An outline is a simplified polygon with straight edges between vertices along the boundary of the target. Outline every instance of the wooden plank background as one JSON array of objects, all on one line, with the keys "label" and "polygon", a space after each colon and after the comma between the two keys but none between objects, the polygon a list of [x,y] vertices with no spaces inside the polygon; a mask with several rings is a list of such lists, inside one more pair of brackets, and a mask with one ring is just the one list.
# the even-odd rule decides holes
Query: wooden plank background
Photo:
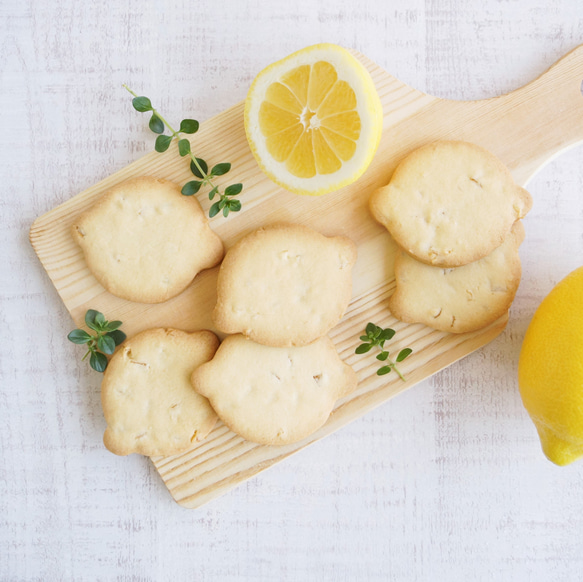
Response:
[{"label": "wooden plank background", "polygon": [[100,444],[104,427],[99,400],[99,377],[80,362],[80,350],[64,339],[73,324],[26,240],[33,219],[152,149],[153,139],[142,116],[133,111],[121,83],[150,96],[170,120],[193,115],[202,121],[242,100],[253,77],[266,64],[308,44],[327,40],[357,49],[411,86],[443,98],[478,99],[505,93],[531,80],[583,40],[583,17],[580,2],[567,0],[469,3],[456,0],[367,1],[355,4],[346,0],[290,3],[124,0],[90,4],[65,0],[24,0],[0,3],[0,103],[2,110],[0,230],[0,320],[4,333],[0,364],[0,580],[278,580],[580,580],[583,563],[583,465],[557,469],[542,457],[534,429],[520,403],[515,376],[520,343],[535,307],[558,280],[583,262],[583,169],[580,146],[549,165],[528,185],[536,203],[525,224],[528,237],[520,250],[525,274],[506,331],[490,345],[197,512],[177,507],[148,461],[140,457],[116,458]]}]

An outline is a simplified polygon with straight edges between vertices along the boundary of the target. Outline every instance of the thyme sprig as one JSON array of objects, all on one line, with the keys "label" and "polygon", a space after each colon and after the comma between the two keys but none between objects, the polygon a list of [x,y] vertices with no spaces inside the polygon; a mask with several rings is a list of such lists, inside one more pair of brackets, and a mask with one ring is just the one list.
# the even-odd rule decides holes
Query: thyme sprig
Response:
[{"label": "thyme sprig", "polygon": [[376,356],[376,359],[382,362],[386,362],[386,364],[377,370],[377,375],[381,376],[390,373],[393,369],[398,374],[402,381],[406,380],[395,364],[400,363],[414,351],[410,348],[401,349],[394,362],[390,357],[389,351],[384,349],[385,341],[392,339],[396,332],[390,328],[383,329],[372,323],[368,323],[365,330],[366,335],[360,336],[360,340],[364,342],[357,347],[355,351],[356,354],[363,354],[368,352],[375,346],[381,348],[381,353]]},{"label": "thyme sprig", "polygon": [[126,338],[126,334],[118,329],[122,325],[122,321],[107,321],[102,313],[93,309],[89,309],[86,313],[85,318],[85,324],[96,333],[92,335],[81,329],[76,329],[70,332],[67,337],[72,342],[76,344],[86,344],[88,349],[82,359],[85,360],[90,354],[90,366],[95,370],[99,372],[104,372],[108,364],[108,360],[105,354],[111,355],[115,350],[116,346],[120,345]]},{"label": "thyme sprig", "polygon": [[[180,123],[180,128],[175,130],[153,105],[148,97],[139,96],[124,83],[123,87],[133,96],[132,105],[139,112],[152,112],[148,127],[158,135],[155,142],[155,150],[161,153],[166,151],[174,139],[176,139],[180,156],[190,158],[190,169],[192,173],[198,180],[189,181],[183,186],[181,191],[183,195],[190,196],[197,194],[202,187],[206,186],[210,188],[208,195],[211,201],[218,197],[209,210],[209,217],[212,218],[222,211],[224,217],[228,216],[229,212],[237,212],[241,210],[241,201],[235,198],[243,190],[243,185],[239,183],[229,185],[221,192],[220,187],[213,182],[214,178],[224,175],[230,171],[232,164],[224,162],[215,165],[209,170],[206,160],[195,156],[192,151],[190,142],[183,134],[189,135],[197,132],[199,128],[199,122],[193,119],[183,119]],[[166,128],[170,131],[170,135],[164,135]]]}]

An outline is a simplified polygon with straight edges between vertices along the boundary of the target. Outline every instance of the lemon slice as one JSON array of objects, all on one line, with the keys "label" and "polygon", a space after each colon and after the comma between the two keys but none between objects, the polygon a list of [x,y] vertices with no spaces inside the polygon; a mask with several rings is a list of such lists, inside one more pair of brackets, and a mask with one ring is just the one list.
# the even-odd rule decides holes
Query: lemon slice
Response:
[{"label": "lemon slice", "polygon": [[372,80],[365,68],[346,50],[334,44],[318,44],[296,52],[264,69],[255,79],[249,91],[245,105],[245,129],[251,149],[262,170],[275,182],[286,189],[298,194],[319,195],[338,189],[357,180],[370,164],[380,141],[383,119],[381,103]]}]

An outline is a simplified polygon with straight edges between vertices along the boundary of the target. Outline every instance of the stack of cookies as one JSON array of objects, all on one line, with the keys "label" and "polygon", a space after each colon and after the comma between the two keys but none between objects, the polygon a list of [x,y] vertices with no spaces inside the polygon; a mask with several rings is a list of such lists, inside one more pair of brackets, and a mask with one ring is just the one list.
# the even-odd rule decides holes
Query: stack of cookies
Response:
[{"label": "stack of cookies", "polygon": [[309,228],[293,224],[278,224],[256,230],[243,238],[228,251],[220,268],[217,286],[218,300],[212,317],[218,330],[230,334],[222,343],[212,361],[197,368],[192,375],[192,383],[197,392],[207,397],[220,418],[231,429],[248,440],[262,444],[281,445],[299,441],[311,434],[325,423],[337,400],[351,392],[357,385],[355,372],[340,359],[327,333],[341,320],[351,298],[351,271],[356,259],[356,247],[350,239],[341,236],[329,238]]},{"label": "stack of cookies", "polygon": [[514,298],[521,276],[518,248],[525,236],[521,220],[532,207],[532,199],[528,192],[515,184],[509,171],[493,154],[473,144],[457,141],[440,141],[415,150],[399,164],[388,185],[374,192],[369,202],[373,216],[388,229],[400,248],[395,259],[396,290],[390,299],[389,307],[396,318],[409,323],[420,322],[439,330],[457,333],[473,331],[486,326],[506,313]]}]

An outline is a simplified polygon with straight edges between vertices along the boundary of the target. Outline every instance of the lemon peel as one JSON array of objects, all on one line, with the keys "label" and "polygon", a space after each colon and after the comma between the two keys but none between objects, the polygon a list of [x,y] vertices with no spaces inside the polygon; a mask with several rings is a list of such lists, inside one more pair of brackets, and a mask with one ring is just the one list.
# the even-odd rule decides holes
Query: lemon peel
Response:
[{"label": "lemon peel", "polygon": [[524,338],[519,359],[518,374],[519,387],[523,403],[534,423],[540,439],[543,451],[549,460],[558,465],[563,466],[571,463],[583,456],[583,266],[571,273],[554,287],[537,309]]}]

